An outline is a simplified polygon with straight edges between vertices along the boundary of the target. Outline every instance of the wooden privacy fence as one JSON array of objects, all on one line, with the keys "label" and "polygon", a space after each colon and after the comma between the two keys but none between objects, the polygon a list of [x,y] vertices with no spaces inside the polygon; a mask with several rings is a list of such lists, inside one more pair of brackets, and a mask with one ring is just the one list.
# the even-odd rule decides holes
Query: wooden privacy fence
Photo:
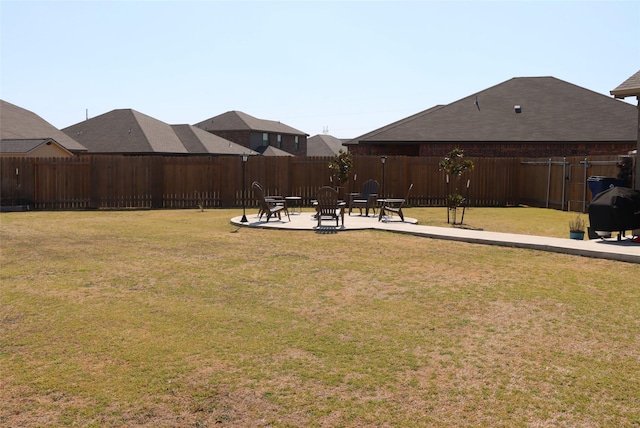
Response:
[{"label": "wooden privacy fence", "polygon": [[[384,165],[377,156],[355,156],[351,182],[345,184],[332,182],[329,166],[330,157],[250,157],[244,166],[241,157],[231,156],[220,157],[206,156],[158,156],[85,155],[74,158],[0,158],[1,205],[29,205],[31,209],[105,209],[150,208],[241,207],[243,202],[242,182],[245,171],[245,202],[248,207],[257,206],[250,189],[252,180],[262,183],[267,193],[288,196],[301,196],[303,205],[309,205],[319,187],[326,185],[338,186],[343,194],[359,190],[365,180],[372,178],[380,182],[380,196],[403,197],[411,183],[415,184],[408,204],[415,206],[444,206],[447,192],[445,177],[438,167],[439,158],[423,157],[388,156]],[[587,184],[587,177],[596,175],[616,177],[618,156],[593,158],[522,159],[518,158],[475,158],[475,169],[461,181],[451,179],[450,192],[457,188],[464,196],[467,178],[470,184],[468,204],[472,206],[512,206],[521,204],[584,212],[591,197]]]}]

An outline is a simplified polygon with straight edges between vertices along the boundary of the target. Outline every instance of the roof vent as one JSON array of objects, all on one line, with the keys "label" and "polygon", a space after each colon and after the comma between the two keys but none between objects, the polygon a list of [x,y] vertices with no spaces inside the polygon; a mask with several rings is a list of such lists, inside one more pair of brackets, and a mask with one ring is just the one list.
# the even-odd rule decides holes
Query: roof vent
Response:
[{"label": "roof vent", "polygon": [[514,108],[515,113],[518,114],[522,112],[521,106],[519,105],[515,105]]}]

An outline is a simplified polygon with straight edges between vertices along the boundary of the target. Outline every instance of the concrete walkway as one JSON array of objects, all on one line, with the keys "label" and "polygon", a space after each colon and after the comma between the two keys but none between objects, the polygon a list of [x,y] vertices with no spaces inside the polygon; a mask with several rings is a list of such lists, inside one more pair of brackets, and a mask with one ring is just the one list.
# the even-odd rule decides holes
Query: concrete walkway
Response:
[{"label": "concrete walkway", "polygon": [[394,216],[379,221],[377,216],[345,215],[344,226],[335,227],[335,222],[323,221],[322,226],[317,229],[317,222],[313,217],[313,212],[309,211],[290,215],[291,221],[284,215],[281,221],[276,218],[266,222],[265,216],[261,221],[254,212],[247,216],[248,223],[241,223],[241,216],[232,218],[231,223],[237,226],[249,227],[315,231],[319,233],[333,233],[357,230],[371,229],[382,230],[431,238],[510,247],[523,248],[552,252],[635,263],[640,263],[640,243],[635,243],[629,238],[623,238],[620,242],[616,238],[579,241],[568,239],[473,230],[455,227],[438,227],[418,225],[416,219],[405,217],[405,222],[400,221],[400,217]]}]

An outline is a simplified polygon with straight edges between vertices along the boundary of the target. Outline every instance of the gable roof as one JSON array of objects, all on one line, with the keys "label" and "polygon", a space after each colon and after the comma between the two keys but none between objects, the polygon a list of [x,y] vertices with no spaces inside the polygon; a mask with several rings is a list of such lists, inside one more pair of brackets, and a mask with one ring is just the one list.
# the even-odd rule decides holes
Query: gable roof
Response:
[{"label": "gable roof", "polygon": [[[634,106],[552,77],[523,77],[511,79],[447,105],[434,107],[354,139],[349,143],[380,143],[473,141],[478,142],[564,142],[631,141],[636,139],[636,131],[632,120],[637,113]],[[520,112],[516,112],[517,105]]]},{"label": "gable roof", "polygon": [[308,134],[277,121],[259,119],[239,111],[230,111],[202,121],[194,125],[195,126],[206,131],[240,131],[238,130],[276,133],[298,135],[308,135]]},{"label": "gable roof", "polygon": [[54,140],[65,149],[71,152],[83,152],[87,150],[84,146],[34,113],[30,111],[0,99],[0,139],[5,140],[24,140],[41,141],[46,139],[50,139]]},{"label": "gable roof", "polygon": [[307,156],[335,156],[343,146],[343,141],[330,135],[320,134],[307,139]]},{"label": "gable roof", "polygon": [[613,90],[609,93],[616,98],[624,98],[630,96],[636,96],[640,97],[640,70],[626,80]]},{"label": "gable roof", "polygon": [[40,147],[49,144],[53,145],[66,154],[71,156],[73,154],[61,145],[51,138],[44,138],[40,139],[4,139],[0,141],[0,154],[18,154],[23,155],[28,154],[36,150]]},{"label": "gable roof", "polygon": [[254,155],[257,153],[235,143],[188,125],[171,125],[131,109],[117,109],[63,129],[65,133],[81,142],[85,145],[90,153],[124,153],[128,154],[139,153],[190,154],[231,154],[238,155],[244,152]]},{"label": "gable roof", "polygon": [[257,148],[257,151],[264,156],[294,156],[294,155],[290,153],[276,147],[270,145],[268,146],[262,146]]}]

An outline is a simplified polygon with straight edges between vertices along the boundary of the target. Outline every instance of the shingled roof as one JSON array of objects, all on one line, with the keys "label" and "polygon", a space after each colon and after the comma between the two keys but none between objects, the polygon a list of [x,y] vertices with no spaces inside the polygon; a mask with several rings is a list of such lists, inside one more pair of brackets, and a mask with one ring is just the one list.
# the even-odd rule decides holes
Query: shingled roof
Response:
[{"label": "shingled roof", "polygon": [[255,156],[257,153],[230,141],[201,130],[190,125],[171,125],[131,109],[118,109],[62,129],[65,133],[84,144],[90,153],[108,153],[145,154],[152,153],[175,154],[217,154],[222,155],[231,154],[238,155],[244,152]]},{"label": "shingled roof", "polygon": [[[58,144],[70,152],[85,152],[87,149],[77,141],[55,127],[39,116],[32,112],[0,99],[0,139],[13,141],[20,140],[29,140],[33,142],[53,139]],[[30,146],[30,142],[20,144]]]},{"label": "shingled roof", "polygon": [[552,77],[522,77],[511,79],[447,105],[434,107],[376,130],[350,141],[349,144],[367,143],[464,142],[601,142],[632,141],[636,139],[636,131],[632,121],[637,113],[635,107],[629,104]]},{"label": "shingled roof", "polygon": [[345,145],[349,145],[358,144],[359,141],[369,141],[370,139],[374,139],[376,135],[381,134],[385,132],[404,125],[411,122],[416,119],[426,114],[435,110],[443,107],[442,105],[438,105],[408,117],[392,123],[383,127],[377,129],[361,136],[348,141],[342,143]]},{"label": "shingled roof", "polygon": [[640,71],[636,72],[636,73],[626,80],[613,90],[609,93],[616,98],[624,98],[630,96],[636,96],[640,97]]},{"label": "shingled roof", "polygon": [[264,156],[294,156],[293,154],[277,148],[273,146],[269,145],[270,146],[262,146],[257,148],[257,151]]},{"label": "shingled roof", "polygon": [[249,155],[258,155],[258,152],[252,150],[223,138],[200,129],[191,125],[185,124],[180,125],[171,125],[174,131],[190,154],[200,153],[204,153],[220,155],[239,155],[245,153]]},{"label": "shingled roof", "polygon": [[260,132],[265,132],[296,135],[308,135],[308,134],[277,121],[259,119],[245,113],[238,111],[230,111],[202,121],[193,125],[207,131],[236,131],[245,130]]},{"label": "shingled roof", "polygon": [[307,156],[335,156],[343,146],[343,141],[330,135],[320,134],[307,139]]},{"label": "shingled roof", "polygon": [[48,144],[50,144],[62,153],[64,153],[69,156],[73,156],[73,154],[68,150],[51,138],[43,138],[41,139],[2,139],[0,143],[0,154],[11,155],[25,155],[34,152],[39,148]]}]

